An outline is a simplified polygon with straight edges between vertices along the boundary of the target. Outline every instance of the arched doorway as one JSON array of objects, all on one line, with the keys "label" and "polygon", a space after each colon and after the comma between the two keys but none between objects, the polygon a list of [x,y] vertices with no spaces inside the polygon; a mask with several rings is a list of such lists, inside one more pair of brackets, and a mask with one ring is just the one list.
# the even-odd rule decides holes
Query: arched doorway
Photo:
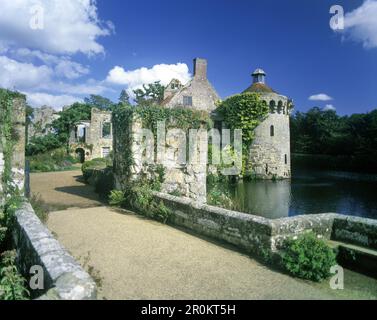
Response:
[{"label": "arched doorway", "polygon": [[85,150],[82,148],[78,148],[75,150],[76,156],[79,159],[80,163],[84,163],[85,161]]}]

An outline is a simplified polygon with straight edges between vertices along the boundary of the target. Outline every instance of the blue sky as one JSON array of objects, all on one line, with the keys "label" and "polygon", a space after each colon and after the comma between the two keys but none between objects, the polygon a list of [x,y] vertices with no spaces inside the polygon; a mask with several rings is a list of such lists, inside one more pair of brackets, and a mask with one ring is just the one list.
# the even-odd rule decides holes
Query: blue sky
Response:
[{"label": "blue sky", "polygon": [[[41,38],[46,37],[43,42],[29,40],[36,35],[28,30],[23,33],[0,15],[0,27],[6,26],[5,36],[0,36],[0,70],[6,70],[7,63],[26,70],[34,67],[37,76],[26,84],[14,79],[0,80],[0,86],[9,86],[29,94],[31,103],[37,105],[43,102],[61,104],[76,98],[81,99],[87,94],[98,93],[116,100],[122,88],[133,89],[148,79],[163,77],[163,83],[171,73],[187,81],[189,77],[185,63],[192,73],[192,58],[201,57],[208,59],[208,77],[222,98],[242,91],[251,84],[251,72],[259,66],[267,72],[267,83],[277,91],[294,99],[297,110],[304,111],[316,105],[323,107],[330,104],[341,114],[367,112],[377,107],[377,0],[352,0],[347,1],[307,0],[262,1],[244,0],[193,0],[189,2],[166,0],[125,1],[113,0],[84,1],[88,10],[79,11],[74,0],[66,0],[73,5],[64,10],[83,13],[73,20],[60,18],[53,31],[47,21],[56,8],[45,6],[45,26]],[[330,7],[335,4],[343,5],[345,16],[345,30],[335,33],[330,27]],[[55,57],[57,60],[36,58],[36,52]],[[61,46],[56,43],[56,34],[62,32]],[[16,51],[28,49],[27,54],[21,55]],[[25,6],[33,4],[33,0],[25,0]],[[71,28],[66,33],[61,31],[71,24]],[[318,101],[308,100],[316,94]],[[89,12],[90,21],[84,16]],[[39,74],[44,74],[44,78],[38,79]],[[80,30],[85,30],[80,38]],[[85,37],[93,39],[87,42]],[[50,84],[41,85],[45,81]]]}]

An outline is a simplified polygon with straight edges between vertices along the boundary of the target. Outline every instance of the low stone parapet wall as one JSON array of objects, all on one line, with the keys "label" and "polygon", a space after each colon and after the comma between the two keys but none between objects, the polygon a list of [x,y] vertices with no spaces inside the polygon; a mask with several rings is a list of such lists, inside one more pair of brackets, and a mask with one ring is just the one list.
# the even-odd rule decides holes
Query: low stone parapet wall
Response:
[{"label": "low stone parapet wall", "polygon": [[90,276],[74,259],[67,251],[52,235],[35,214],[31,205],[26,201],[16,212],[15,225],[13,229],[13,238],[14,246],[17,251],[17,261],[19,269],[27,279],[31,276],[30,271],[32,266],[42,267],[43,271],[43,289],[30,291],[33,298],[46,299],[80,300],[95,299],[97,294],[96,284]]},{"label": "low stone parapet wall", "polygon": [[373,249],[377,249],[377,220],[356,217],[336,215],[334,222],[334,224],[332,236],[333,240],[349,242],[354,244]]},{"label": "low stone parapet wall", "polygon": [[156,192],[155,197],[163,202],[171,212],[169,221],[173,224],[187,228],[215,239],[225,241],[249,252],[261,255],[277,253],[283,249],[285,240],[310,231],[314,232],[319,238],[351,242],[367,247],[376,249],[377,243],[377,221],[362,218],[350,217],[332,213],[305,215],[276,219],[270,219],[198,203],[189,199]]}]

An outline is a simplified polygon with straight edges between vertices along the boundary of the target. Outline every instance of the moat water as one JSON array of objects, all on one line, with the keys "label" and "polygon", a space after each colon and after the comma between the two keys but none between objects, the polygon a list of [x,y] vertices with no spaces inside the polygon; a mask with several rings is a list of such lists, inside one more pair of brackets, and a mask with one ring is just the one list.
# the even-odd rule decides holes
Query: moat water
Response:
[{"label": "moat water", "polygon": [[276,181],[249,181],[230,184],[224,187],[230,192],[237,207],[237,210],[273,219],[297,215],[323,213],[333,212],[348,215],[377,219],[377,177],[368,175],[351,173],[347,172],[301,170],[293,170],[293,175],[291,180]]}]

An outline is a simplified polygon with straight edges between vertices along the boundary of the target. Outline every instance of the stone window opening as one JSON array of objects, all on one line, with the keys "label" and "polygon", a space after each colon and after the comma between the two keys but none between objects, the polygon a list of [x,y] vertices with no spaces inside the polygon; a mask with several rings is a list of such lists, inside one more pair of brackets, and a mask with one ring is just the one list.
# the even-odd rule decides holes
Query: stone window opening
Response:
[{"label": "stone window opening", "polygon": [[269,104],[270,110],[271,113],[275,113],[276,104],[274,100],[271,100]]},{"label": "stone window opening", "polygon": [[288,158],[286,153],[284,158],[286,159],[284,159],[286,166],[288,163]]},{"label": "stone window opening", "polygon": [[266,174],[268,174],[268,168],[269,170],[268,165],[269,164],[266,164],[265,169]]},{"label": "stone window opening", "polygon": [[282,101],[279,101],[278,103],[278,107],[277,108],[278,114],[281,114],[283,112],[284,114],[284,109]]},{"label": "stone window opening", "polygon": [[186,106],[192,106],[193,102],[192,104],[192,96],[183,96],[183,105]]},{"label": "stone window opening", "polygon": [[110,147],[102,147],[102,157],[105,158],[109,157],[110,153]]},{"label": "stone window opening", "polygon": [[109,122],[104,122],[102,125],[102,138],[106,139],[110,139],[111,137],[111,123]]},{"label": "stone window opening", "polygon": [[274,137],[275,133],[274,130],[275,132],[274,127],[272,124],[270,127],[270,136],[273,137]]}]

